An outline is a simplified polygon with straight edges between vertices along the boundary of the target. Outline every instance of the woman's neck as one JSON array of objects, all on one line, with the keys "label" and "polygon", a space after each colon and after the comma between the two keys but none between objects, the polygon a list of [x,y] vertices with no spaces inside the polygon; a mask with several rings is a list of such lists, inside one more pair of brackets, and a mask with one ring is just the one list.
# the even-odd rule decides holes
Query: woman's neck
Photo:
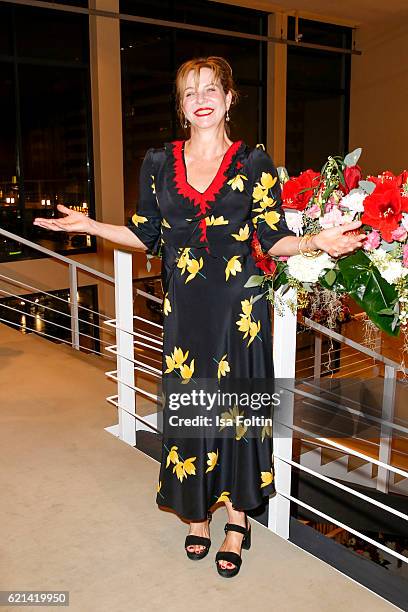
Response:
[{"label": "woman's neck", "polygon": [[213,160],[218,157],[222,157],[231,145],[232,141],[228,137],[223,126],[214,130],[200,130],[192,127],[190,137],[185,144],[185,154],[189,157],[194,159],[209,160]]}]

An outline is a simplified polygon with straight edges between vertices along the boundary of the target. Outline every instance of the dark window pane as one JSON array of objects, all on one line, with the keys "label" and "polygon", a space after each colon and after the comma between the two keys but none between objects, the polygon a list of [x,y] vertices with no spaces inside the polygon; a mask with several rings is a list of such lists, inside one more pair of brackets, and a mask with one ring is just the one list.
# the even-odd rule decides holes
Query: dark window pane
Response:
[{"label": "dark window pane", "polygon": [[12,47],[12,25],[11,8],[10,6],[1,4],[0,7],[0,22],[1,26],[0,43],[0,55],[12,55],[13,52]]},{"label": "dark window pane", "polygon": [[[21,65],[19,70],[21,122],[23,153],[25,217],[28,234],[43,235],[41,230],[32,226],[33,217],[44,213],[48,215],[54,214],[58,203],[87,210],[90,208],[89,173],[90,163],[88,147],[89,133],[87,107],[87,71],[83,70],[42,66]],[[71,239],[63,248],[74,248]],[[86,247],[86,237],[80,247]]]},{"label": "dark window pane", "polygon": [[314,89],[319,91],[338,90],[343,89],[345,85],[344,78],[344,62],[346,58],[342,55],[331,52],[317,51],[308,49],[288,47],[287,69],[290,80],[288,83],[288,88],[301,91]]},{"label": "dark window pane", "polygon": [[[341,155],[346,153],[348,148],[349,101],[350,93],[350,56],[338,53],[288,46],[287,73],[286,161],[289,174],[296,174],[310,167],[319,170],[329,155]],[[350,29],[321,23],[305,22],[305,29],[298,28],[300,33],[308,31],[311,35],[309,39],[302,38],[302,41],[340,46],[341,40],[348,42],[350,35]],[[313,37],[316,32],[322,33],[321,37]],[[327,36],[324,34],[327,26]]]},{"label": "dark window pane", "polygon": [[[352,34],[351,28],[336,25],[327,23],[313,21],[302,19],[298,19],[298,33],[302,35],[301,42],[324,45],[341,48],[351,48]],[[289,16],[288,23],[288,38],[293,41],[295,37],[295,18]]]},{"label": "dark window pane", "polygon": [[65,61],[83,63],[88,63],[88,50],[89,46],[88,29],[88,15],[78,15],[55,10],[40,9],[32,7],[15,6],[16,20],[17,53],[19,57],[44,59],[48,61]]},{"label": "dark window pane", "polygon": [[120,0],[120,10],[121,14],[135,15],[184,23],[248,33],[265,35],[267,31],[267,22],[265,18],[267,13],[260,11],[235,6],[233,7],[227,5],[206,0],[136,0]]},{"label": "dark window pane", "polygon": [[169,28],[122,22],[121,27],[122,88],[124,143],[125,208],[127,216],[134,209],[137,198],[139,168],[145,152],[150,147],[160,147],[165,141],[186,137],[180,127],[176,113],[174,93],[174,80],[177,67],[184,61],[193,57],[209,55],[221,55],[230,61],[241,98],[237,107],[231,110],[231,139],[242,139],[250,145],[265,141],[264,124],[264,89],[265,43],[197,33]]}]

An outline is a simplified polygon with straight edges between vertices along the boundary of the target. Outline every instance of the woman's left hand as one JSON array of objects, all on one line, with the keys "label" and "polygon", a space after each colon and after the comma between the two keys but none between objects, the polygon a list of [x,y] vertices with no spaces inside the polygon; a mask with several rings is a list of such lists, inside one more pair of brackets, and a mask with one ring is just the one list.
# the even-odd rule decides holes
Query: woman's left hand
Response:
[{"label": "woman's left hand", "polygon": [[[366,234],[355,231],[363,224],[360,220],[358,220],[336,227],[325,229],[313,236],[313,243],[316,249],[320,249],[326,252],[331,256],[335,257],[339,257],[350,253],[357,249],[362,247]],[[353,232],[348,235],[347,232]]]}]

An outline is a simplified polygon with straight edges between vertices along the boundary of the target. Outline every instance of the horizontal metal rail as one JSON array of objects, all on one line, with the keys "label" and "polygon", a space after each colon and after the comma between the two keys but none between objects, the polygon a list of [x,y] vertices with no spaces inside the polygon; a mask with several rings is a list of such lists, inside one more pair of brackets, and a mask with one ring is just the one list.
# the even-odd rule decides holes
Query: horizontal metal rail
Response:
[{"label": "horizontal metal rail", "polygon": [[372,357],[376,360],[381,362],[407,374],[408,374],[408,370],[396,362],[365,346],[360,344],[353,340],[319,324],[304,316],[304,321],[307,326],[321,333],[357,350],[358,351]]},{"label": "horizontal metal rail", "polygon": [[107,282],[114,284],[114,278],[106,274],[96,270],[65,256],[59,254],[49,249],[8,231],[0,228],[0,234],[6,237],[44,254],[54,259],[61,261],[66,264],[73,265],[84,272],[102,279]]}]

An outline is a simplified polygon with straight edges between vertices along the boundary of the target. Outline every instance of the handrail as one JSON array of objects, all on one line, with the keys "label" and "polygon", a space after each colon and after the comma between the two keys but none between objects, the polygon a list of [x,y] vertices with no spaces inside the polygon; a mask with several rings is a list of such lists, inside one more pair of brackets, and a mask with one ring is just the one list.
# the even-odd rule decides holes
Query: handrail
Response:
[{"label": "handrail", "polygon": [[108,275],[76,261],[70,258],[57,253],[49,249],[8,231],[0,228],[0,234],[15,241],[25,245],[32,249],[45,254],[52,258],[57,259],[69,265],[74,265],[79,269],[113,284],[114,284],[114,278]]}]

